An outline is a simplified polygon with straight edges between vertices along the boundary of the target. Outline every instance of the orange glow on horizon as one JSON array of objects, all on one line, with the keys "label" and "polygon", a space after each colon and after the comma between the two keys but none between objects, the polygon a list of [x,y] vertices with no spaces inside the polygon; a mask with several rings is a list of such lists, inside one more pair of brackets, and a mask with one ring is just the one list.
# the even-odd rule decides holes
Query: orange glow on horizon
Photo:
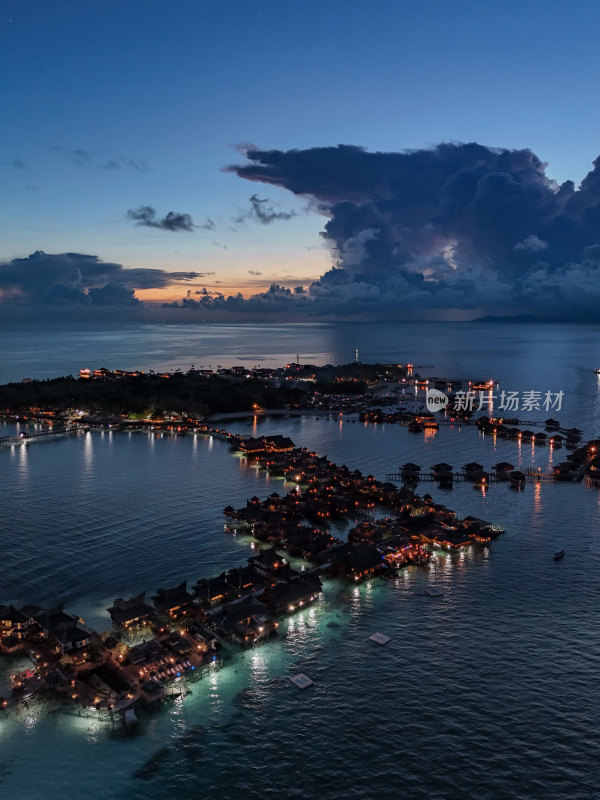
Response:
[{"label": "orange glow on horizon", "polygon": [[241,278],[233,282],[216,284],[207,282],[201,283],[176,283],[161,289],[156,288],[146,289],[136,289],[135,296],[142,301],[160,303],[178,301],[187,296],[188,291],[192,292],[189,299],[199,299],[198,293],[204,287],[213,295],[221,293],[226,296],[241,294],[246,299],[255,294],[268,291],[273,282],[287,288],[292,288],[300,284],[306,289],[318,277],[278,278],[271,276],[266,276],[262,280]]}]

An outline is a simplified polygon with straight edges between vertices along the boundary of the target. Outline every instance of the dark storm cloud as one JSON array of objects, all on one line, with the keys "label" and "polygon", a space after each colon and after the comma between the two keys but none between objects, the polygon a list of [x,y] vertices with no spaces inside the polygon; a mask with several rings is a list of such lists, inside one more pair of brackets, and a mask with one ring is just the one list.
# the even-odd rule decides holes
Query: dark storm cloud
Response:
[{"label": "dark storm cloud", "polygon": [[128,270],[119,264],[101,261],[97,256],[75,253],[51,254],[38,251],[27,257],[0,263],[0,302],[39,305],[64,305],[81,304],[99,306],[135,306],[141,302],[134,295],[135,289],[160,289],[175,283],[185,283],[211,273],[181,272],[169,272],[159,269],[132,268]]},{"label": "dark storm cloud", "polygon": [[185,231],[190,232],[196,229],[211,230],[215,230],[215,224],[209,217],[204,224],[195,225],[189,214],[170,211],[161,219],[157,219],[157,211],[150,205],[128,210],[126,216],[138,225],[176,232]]},{"label": "dark storm cloud", "polygon": [[391,153],[370,153],[361,148],[347,145],[291,151],[246,149],[247,164],[228,168],[242,178],[284,188],[309,200],[311,207],[329,218],[322,233],[337,266],[310,286],[309,293],[316,310],[327,304],[333,313],[367,312],[418,305],[425,308],[514,309],[554,316],[596,316],[600,292],[600,158],[577,189],[571,180],[559,185],[546,175],[546,165],[530,150],[509,150],[473,144],[442,144],[431,149]]},{"label": "dark storm cloud", "polygon": [[261,224],[266,225],[279,220],[288,220],[297,215],[296,212],[278,212],[270,205],[267,198],[260,199],[257,194],[253,194],[249,199],[250,205],[250,209],[246,212],[232,219],[232,222],[241,223],[247,220],[252,220]]}]

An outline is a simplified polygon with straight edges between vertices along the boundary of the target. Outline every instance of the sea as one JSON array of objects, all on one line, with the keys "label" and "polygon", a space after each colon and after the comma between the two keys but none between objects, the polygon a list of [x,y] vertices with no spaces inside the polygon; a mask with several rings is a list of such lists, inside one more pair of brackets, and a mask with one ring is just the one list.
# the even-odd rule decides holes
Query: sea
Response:
[{"label": "sea", "polygon": [[[600,670],[600,490],[588,484],[540,481],[518,492],[501,483],[484,489],[458,482],[451,491],[428,483],[419,487],[462,516],[477,515],[506,529],[489,547],[475,546],[452,555],[438,550],[428,568],[409,567],[394,578],[354,586],[328,579],[317,605],[287,618],[269,643],[247,651],[225,647],[223,669],[188,686],[189,692],[153,712],[140,711],[138,729],[127,733],[120,722],[56,710],[35,702],[0,716],[0,796],[5,800],[52,800],[70,795],[91,800],[214,796],[224,800],[281,798],[447,800],[589,800],[600,796],[599,674]],[[113,599],[205,577],[242,563],[253,553],[251,538],[225,529],[222,507],[243,505],[249,496],[285,492],[295,486],[253,467],[223,441],[207,436],[172,437],[146,433],[94,433],[0,450],[0,602],[52,604],[60,601],[100,632],[110,627],[107,609]],[[414,364],[415,373],[448,379],[497,380],[499,391],[560,395],[561,407],[514,413],[533,422],[551,416],[593,438],[600,434],[600,327],[494,323],[122,325],[0,328],[0,382],[78,373],[79,368],[170,369],[237,364],[334,363],[360,361]],[[362,424],[351,415],[230,419],[227,429],[244,433],[277,433],[381,479],[409,460],[426,467],[444,461],[457,467],[476,460],[488,468],[499,461],[547,472],[567,455],[565,450],[497,439],[469,426],[441,426],[435,433],[415,434],[400,426]],[[0,695],[5,694],[8,676],[26,663],[0,660]],[[288,679],[301,671],[315,684],[301,692]],[[377,631],[391,637],[385,647],[368,640]],[[433,584],[444,594],[431,598],[423,590]],[[15,432],[15,425],[3,424],[0,436]],[[559,549],[567,550],[562,562],[552,560]]]}]

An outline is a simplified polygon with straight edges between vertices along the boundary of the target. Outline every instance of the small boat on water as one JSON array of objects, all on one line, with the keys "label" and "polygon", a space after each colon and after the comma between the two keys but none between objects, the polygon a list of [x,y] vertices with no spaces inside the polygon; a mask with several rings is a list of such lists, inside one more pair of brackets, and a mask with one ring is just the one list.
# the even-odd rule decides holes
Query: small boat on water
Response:
[{"label": "small boat on water", "polygon": [[565,551],[563,550],[556,552],[553,557],[554,560],[557,561],[562,559],[565,555]]},{"label": "small boat on water", "polygon": [[600,375],[600,368],[596,368],[594,371],[596,375]]}]

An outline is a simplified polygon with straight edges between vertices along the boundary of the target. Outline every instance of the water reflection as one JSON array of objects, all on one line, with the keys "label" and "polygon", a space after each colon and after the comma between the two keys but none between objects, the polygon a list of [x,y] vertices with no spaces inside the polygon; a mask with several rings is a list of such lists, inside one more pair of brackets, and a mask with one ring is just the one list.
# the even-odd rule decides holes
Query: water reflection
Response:
[{"label": "water reflection", "polygon": [[84,463],[86,472],[90,472],[93,468],[94,457],[93,438],[92,432],[88,431],[84,436],[83,449]]},{"label": "water reflection", "polygon": [[534,511],[538,514],[541,510],[542,506],[541,494],[542,490],[542,482],[537,480],[534,484]]},{"label": "water reflection", "polygon": [[268,669],[266,655],[262,652],[257,650],[251,653],[250,659],[251,679],[258,681],[264,681],[268,675]]},{"label": "water reflection", "polygon": [[362,604],[361,599],[360,586],[356,586],[352,588],[350,604],[350,612],[352,617],[356,617],[360,613]]},{"label": "water reflection", "polygon": [[29,457],[29,446],[23,443],[19,448],[19,472],[21,477],[23,478],[27,477],[28,473]]}]

